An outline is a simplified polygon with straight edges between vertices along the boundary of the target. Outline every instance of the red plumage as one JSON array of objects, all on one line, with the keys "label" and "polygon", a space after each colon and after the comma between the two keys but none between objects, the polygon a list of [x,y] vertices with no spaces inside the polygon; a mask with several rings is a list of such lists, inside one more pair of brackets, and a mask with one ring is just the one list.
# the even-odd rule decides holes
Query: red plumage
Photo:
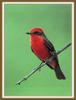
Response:
[{"label": "red plumage", "polygon": [[[46,61],[46,59],[51,57],[52,56],[48,49],[44,44],[45,40],[44,41],[43,37],[32,34],[31,35],[30,39],[31,37],[31,47],[34,53],[40,60],[45,61]],[[50,63],[50,64],[52,68],[55,68],[56,66],[57,65],[55,60]]]},{"label": "red plumage", "polygon": [[[48,59],[52,57],[50,56],[53,56],[53,53],[56,53],[55,49],[53,45],[46,37],[42,29],[40,28],[33,28],[33,30],[32,28],[30,32],[29,35],[30,33],[30,38],[31,48],[34,53],[41,61],[45,62],[47,58]],[[65,77],[63,73],[60,68],[58,60],[58,59],[57,55],[52,61],[53,62],[48,62],[47,64],[50,68],[54,69],[56,75],[58,79],[65,79]]]}]

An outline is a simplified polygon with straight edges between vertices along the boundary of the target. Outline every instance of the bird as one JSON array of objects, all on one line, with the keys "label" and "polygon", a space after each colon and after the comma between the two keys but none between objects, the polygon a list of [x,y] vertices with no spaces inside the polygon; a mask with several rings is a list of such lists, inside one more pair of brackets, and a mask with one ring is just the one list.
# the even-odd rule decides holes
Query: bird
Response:
[{"label": "bird", "polygon": [[50,69],[54,70],[56,77],[58,80],[63,80],[61,79],[65,80],[66,78],[61,69],[59,64],[58,57],[56,53],[56,51],[53,44],[51,42],[46,36],[42,28],[31,28],[33,29],[29,29],[31,30],[25,34],[31,35],[30,36],[30,46],[33,53],[43,62],[44,62],[48,59],[50,59],[55,53],[55,57],[52,59],[53,60],[46,63],[46,64]]}]

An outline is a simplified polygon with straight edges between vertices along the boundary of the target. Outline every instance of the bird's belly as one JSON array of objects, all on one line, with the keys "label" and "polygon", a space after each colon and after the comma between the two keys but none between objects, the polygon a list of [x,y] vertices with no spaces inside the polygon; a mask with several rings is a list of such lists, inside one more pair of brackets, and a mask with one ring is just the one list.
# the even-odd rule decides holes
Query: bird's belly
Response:
[{"label": "bird's belly", "polygon": [[[38,44],[36,48],[34,45],[32,49],[35,54],[40,60],[45,61],[46,61],[46,59],[51,57],[51,55],[47,48],[43,45],[39,45],[38,47]],[[53,68],[55,68],[57,65],[55,60],[53,60],[53,61],[48,63],[49,66]]]},{"label": "bird's belly", "polygon": [[46,48],[44,44],[35,45],[35,43],[32,47],[32,49],[36,56],[43,61],[44,61],[51,56],[51,55],[47,48]]}]

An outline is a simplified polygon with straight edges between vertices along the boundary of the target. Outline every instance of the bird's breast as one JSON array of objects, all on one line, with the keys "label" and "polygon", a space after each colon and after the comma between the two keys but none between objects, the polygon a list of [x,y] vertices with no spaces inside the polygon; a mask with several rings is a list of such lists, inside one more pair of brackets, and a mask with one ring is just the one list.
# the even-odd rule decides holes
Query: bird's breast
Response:
[{"label": "bird's breast", "polygon": [[50,54],[47,48],[44,44],[44,39],[42,37],[38,36],[36,37],[31,37],[31,47],[36,56],[43,61],[45,61],[50,55]]}]

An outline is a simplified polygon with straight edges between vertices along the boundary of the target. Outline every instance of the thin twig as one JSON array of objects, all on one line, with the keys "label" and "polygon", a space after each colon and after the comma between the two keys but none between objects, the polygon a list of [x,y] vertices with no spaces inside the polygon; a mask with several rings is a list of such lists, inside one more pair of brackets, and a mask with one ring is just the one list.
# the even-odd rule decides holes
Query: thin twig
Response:
[{"label": "thin twig", "polygon": [[26,76],[25,76],[20,80],[15,84],[21,85],[20,84],[25,80],[26,80],[31,76],[37,71],[45,65],[46,65],[46,63],[50,61],[51,62],[53,58],[57,55],[58,55],[62,52],[67,48],[72,45],[71,44],[70,42],[68,45],[67,45],[56,53],[49,59],[48,59],[44,62],[40,62],[42,63],[35,68]]}]

